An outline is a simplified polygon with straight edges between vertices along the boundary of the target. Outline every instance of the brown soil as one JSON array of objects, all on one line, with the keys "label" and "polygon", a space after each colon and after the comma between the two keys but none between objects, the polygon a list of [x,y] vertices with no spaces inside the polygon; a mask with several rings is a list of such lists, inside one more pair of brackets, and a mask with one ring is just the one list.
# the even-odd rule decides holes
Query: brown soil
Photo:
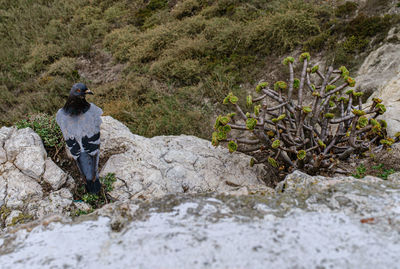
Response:
[{"label": "brown soil", "polygon": [[120,74],[124,67],[124,64],[116,64],[113,62],[112,55],[108,53],[99,45],[93,46],[89,55],[82,56],[77,59],[77,67],[79,75],[83,78],[90,81],[91,85],[92,84],[98,85],[108,83],[114,81],[118,79]]}]

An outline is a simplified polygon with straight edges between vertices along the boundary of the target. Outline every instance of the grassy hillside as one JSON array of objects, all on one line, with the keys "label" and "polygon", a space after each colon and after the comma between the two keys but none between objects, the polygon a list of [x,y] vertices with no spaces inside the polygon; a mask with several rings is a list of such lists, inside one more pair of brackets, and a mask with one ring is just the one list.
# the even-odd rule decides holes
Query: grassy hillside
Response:
[{"label": "grassy hillside", "polygon": [[[172,1],[160,0],[141,1],[137,0],[0,0],[0,107],[0,125],[9,125],[33,113],[54,114],[63,103],[72,84],[78,81],[86,82],[98,94],[90,99],[103,107],[104,112],[126,123],[133,132],[147,136],[187,133],[207,138],[211,131],[211,119],[217,110],[224,109],[220,104],[223,96],[231,90],[240,96],[245,94],[247,85],[254,85],[270,62],[276,62],[292,50],[309,51],[314,54],[325,52],[327,61],[334,60],[335,65],[347,65],[350,69],[356,67],[362,57],[385,37],[391,25],[398,22],[398,16],[380,16],[371,12],[377,8],[384,11],[391,0],[368,0],[366,6],[362,8],[351,2],[344,2],[335,6],[329,1],[273,0],[219,0],[176,0]],[[115,79],[97,81],[92,78],[106,73]],[[89,68],[95,76],[85,76]]]}]

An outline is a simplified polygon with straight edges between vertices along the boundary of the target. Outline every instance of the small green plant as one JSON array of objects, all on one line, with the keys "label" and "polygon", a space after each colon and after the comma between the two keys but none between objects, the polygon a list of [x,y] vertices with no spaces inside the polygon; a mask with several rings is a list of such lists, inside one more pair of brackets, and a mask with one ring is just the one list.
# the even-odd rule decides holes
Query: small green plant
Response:
[{"label": "small green plant", "polygon": [[109,173],[104,177],[100,178],[100,182],[102,183],[103,187],[106,192],[109,192],[113,190],[113,186],[112,185],[116,180],[115,174],[113,173]]},{"label": "small green plant", "polygon": [[337,7],[335,11],[335,15],[338,17],[345,17],[354,14],[358,7],[358,4],[350,1],[346,1],[344,4],[337,6]]},{"label": "small green plant", "polygon": [[91,205],[93,207],[98,207],[98,204],[101,203],[100,198],[98,195],[90,193],[87,193],[83,195],[82,200],[87,203]]},{"label": "small green plant", "polygon": [[353,174],[351,175],[354,177],[360,179],[365,177],[367,169],[366,168],[364,165],[365,164],[361,164],[357,167],[356,168],[356,172]]},{"label": "small green plant", "polygon": [[378,171],[378,172],[377,176],[385,180],[387,180],[387,177],[392,174],[396,172],[394,169],[385,169],[383,164],[380,164],[372,167],[373,169]]},{"label": "small green plant", "polygon": [[15,126],[19,129],[30,127],[40,136],[43,141],[45,147],[47,151],[53,151],[57,153],[64,146],[64,142],[62,134],[60,128],[56,122],[55,117],[44,114],[37,114],[39,115],[34,115],[27,118],[16,123]]},{"label": "small green plant", "polygon": [[[99,208],[108,203],[112,202],[112,201],[109,197],[108,192],[112,191],[113,190],[113,186],[112,185],[116,180],[115,174],[111,173],[109,173],[105,176],[100,178],[100,182],[102,183],[102,188],[99,194],[86,193],[85,187],[82,185],[78,187],[75,193],[75,200],[81,200],[89,204],[92,208],[93,209]],[[80,214],[80,215],[85,213],[85,211],[81,211],[83,212],[76,212],[76,214]],[[91,213],[90,209],[86,214]]]},{"label": "small green plant", "polygon": [[91,213],[95,210],[93,209],[86,210],[76,209],[78,210],[74,211],[72,215],[78,217],[76,216],[86,215]]}]

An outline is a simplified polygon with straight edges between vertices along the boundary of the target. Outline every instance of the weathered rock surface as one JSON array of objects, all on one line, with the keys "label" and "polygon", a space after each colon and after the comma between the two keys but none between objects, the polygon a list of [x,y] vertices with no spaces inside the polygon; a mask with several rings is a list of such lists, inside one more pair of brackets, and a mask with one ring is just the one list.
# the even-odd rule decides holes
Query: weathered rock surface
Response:
[{"label": "weathered rock surface", "polygon": [[8,164],[8,170],[2,175],[7,181],[6,195],[5,202],[5,207],[13,209],[23,209],[27,205],[31,203],[35,203],[39,201],[43,196],[43,192],[40,184],[30,177],[25,175],[17,169],[10,163],[5,163]]},{"label": "weathered rock surface", "polygon": [[[104,117],[101,129],[101,138],[102,142],[101,157],[108,159],[101,172],[101,177],[114,172],[118,179],[113,185],[114,190],[110,194],[116,200],[123,201],[136,198],[149,199],[163,196],[170,193],[185,193],[215,192],[242,195],[251,192],[274,192],[266,187],[262,180],[268,173],[260,166],[249,168],[249,157],[240,153],[230,154],[225,148],[213,148],[209,141],[190,136],[170,136],[146,138],[132,134],[126,126],[110,117]],[[2,226],[13,224],[20,213],[24,220],[30,218],[37,219],[53,214],[63,214],[68,215],[76,210],[89,211],[90,207],[84,203],[74,202],[71,190],[75,189],[75,181],[53,162],[47,155],[40,137],[31,128],[19,129],[2,127],[0,131],[0,205],[3,209],[1,214]]]},{"label": "weathered rock surface", "polygon": [[45,161],[45,170],[46,170],[43,176],[43,180],[47,183],[50,184],[53,190],[57,190],[66,183],[67,179],[67,174],[60,168],[49,158]]},{"label": "weathered rock surface", "polygon": [[[312,177],[297,171],[288,176],[273,195],[258,196],[172,195],[146,202],[140,201],[116,202],[74,221],[57,217],[21,227],[6,235],[0,236],[0,258],[3,268],[37,268],[59,268],[63,267],[80,268],[159,268],[161,260],[163,268],[359,268],[397,268],[400,249],[400,184],[371,177],[360,180],[348,177],[327,178],[323,177]],[[285,184],[285,192],[280,192]]]},{"label": "weathered rock surface", "polygon": [[49,214],[62,213],[66,213],[71,208],[72,200],[72,195],[70,191],[65,188],[55,192],[45,193],[43,183],[50,184],[53,190],[57,190],[64,185],[67,179],[67,174],[58,167],[54,162],[47,158],[47,154],[44,148],[41,138],[30,128],[21,129],[2,127],[0,130],[0,205],[1,209],[0,214],[0,226],[14,225],[20,222],[42,217]]},{"label": "weathered rock surface", "polygon": [[[387,110],[384,114],[379,116],[378,119],[384,119],[388,124],[387,131],[389,136],[394,137],[397,132],[400,132],[400,75],[400,71],[398,71],[397,75],[390,80],[384,87],[377,91],[369,98],[368,102],[370,103],[372,102],[372,98],[377,97],[382,99],[385,106]],[[400,51],[400,46],[398,47],[399,51]]]},{"label": "weathered rock surface", "polygon": [[389,169],[393,169],[396,171],[400,171],[400,143],[396,143],[394,144],[393,144],[390,151],[383,151],[377,155],[375,158],[380,161],[378,162],[384,164],[385,168]]},{"label": "weathered rock surface", "polygon": [[104,176],[109,173],[114,173],[117,178],[111,196],[119,200],[138,198],[150,198],[159,197],[171,193],[232,192],[244,187],[250,190],[268,190],[262,180],[269,175],[261,166],[249,167],[250,157],[240,153],[229,154],[228,150],[224,148],[214,148],[209,141],[190,136],[160,136],[149,139],[132,134],[124,125],[110,117],[103,117],[103,123],[101,129],[103,154],[119,153],[111,156],[99,175]]},{"label": "weathered rock surface", "polygon": [[[400,44],[386,42],[386,43],[373,52],[367,57],[358,71],[358,75],[356,79],[357,84],[356,89],[370,95],[375,92],[384,89],[389,84],[392,79],[399,76],[400,67],[399,63],[400,59]],[[400,34],[396,32],[396,28],[393,28],[389,33],[387,39],[388,40],[395,38],[400,39]]]},{"label": "weathered rock surface", "polygon": [[73,203],[73,196],[71,192],[67,188],[63,188],[57,191],[51,193],[46,198],[42,200],[37,203],[30,203],[28,206],[28,213],[38,219],[42,218],[48,215],[56,214],[63,215],[63,214],[69,216],[70,214],[69,210],[70,210]]},{"label": "weathered rock surface", "polygon": [[[388,125],[387,131],[389,136],[394,137],[395,134],[400,131],[400,64],[400,44],[387,42],[375,51],[371,52],[362,65],[358,72],[357,83],[357,90],[365,92],[368,96],[371,95],[366,103],[371,103],[373,98],[377,97],[382,99],[387,111],[377,118],[387,121]],[[400,32],[398,31],[399,27],[390,30],[388,34],[387,40],[400,40]]]}]

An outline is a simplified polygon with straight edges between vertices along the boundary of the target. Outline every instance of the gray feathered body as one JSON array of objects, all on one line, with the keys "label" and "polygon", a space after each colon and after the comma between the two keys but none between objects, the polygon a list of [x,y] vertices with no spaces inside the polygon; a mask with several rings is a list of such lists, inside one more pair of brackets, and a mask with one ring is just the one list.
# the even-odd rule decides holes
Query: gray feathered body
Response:
[{"label": "gray feathered body", "polygon": [[86,112],[75,115],[72,115],[66,112],[64,108],[60,109],[57,113],[56,120],[61,129],[68,148],[71,154],[77,163],[81,173],[85,178],[89,185],[91,180],[93,182],[98,180],[98,168],[100,144],[100,126],[102,122],[101,117],[103,111],[94,104],[90,103],[90,107]]}]

